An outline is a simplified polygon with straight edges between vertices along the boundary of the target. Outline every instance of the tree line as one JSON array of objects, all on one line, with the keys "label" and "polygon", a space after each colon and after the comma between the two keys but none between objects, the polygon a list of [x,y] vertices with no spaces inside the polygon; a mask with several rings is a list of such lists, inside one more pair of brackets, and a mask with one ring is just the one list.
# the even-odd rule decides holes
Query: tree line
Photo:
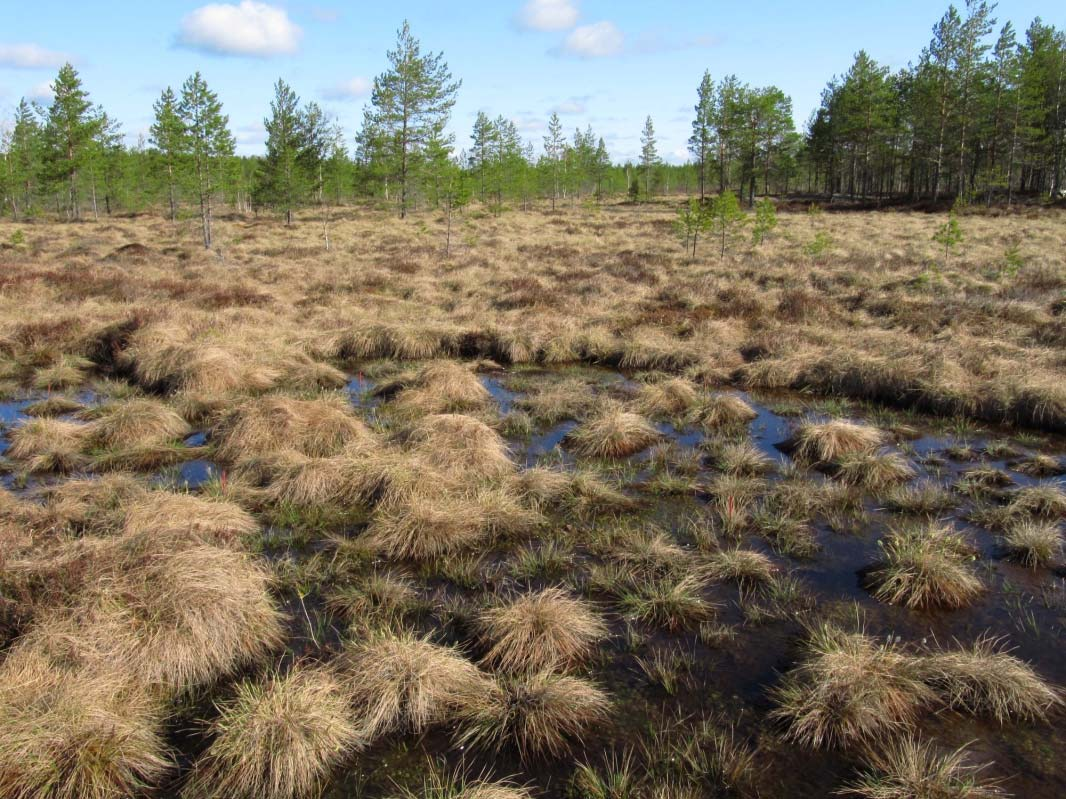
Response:
[{"label": "tree line", "polygon": [[53,99],[47,106],[21,101],[0,140],[0,212],[18,219],[48,214],[70,219],[163,207],[172,219],[193,212],[201,222],[205,247],[212,246],[211,219],[219,203],[247,213],[268,207],[291,224],[296,209],[319,207],[327,247],[331,208],[367,198],[394,206],[402,217],[415,208],[444,208],[448,215],[474,198],[496,212],[546,199],[556,206],[624,192],[637,201],[660,193],[699,197],[733,192],[754,208],[757,196],[798,191],[863,198],[1014,200],[1018,196],[1061,196],[1066,142],[1066,35],[1037,18],[1020,41],[1009,22],[995,33],[994,3],[966,0],[961,10],[952,5],[933,29],[933,37],[916,62],[894,74],[860,50],[847,74],[830,80],[802,135],[793,126],[791,99],[777,86],[754,87],[729,74],[716,81],[706,72],[698,84],[686,165],[663,163],[652,118],[646,118],[636,162],[612,163],[603,137],[589,127],[567,135],[558,114],[552,114],[539,147],[523,139],[513,120],[479,112],[468,139],[459,145],[447,127],[461,82],[453,78],[442,53],[425,52],[405,21],[373,89],[351,151],[344,131],[315,102],[302,103],[292,87],[278,79],[265,125],[266,147],[262,156],[238,156],[221,101],[198,72],[157,98],[150,134],[131,146],[125,143],[119,124],[91,100],[75,68],[64,64],[52,85]]}]

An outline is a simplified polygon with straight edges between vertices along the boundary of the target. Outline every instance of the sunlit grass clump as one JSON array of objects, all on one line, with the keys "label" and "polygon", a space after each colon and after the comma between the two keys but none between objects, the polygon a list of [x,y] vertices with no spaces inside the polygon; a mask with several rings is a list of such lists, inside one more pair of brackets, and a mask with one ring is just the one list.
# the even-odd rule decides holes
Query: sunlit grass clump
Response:
[{"label": "sunlit grass clump", "polygon": [[611,409],[579,426],[566,437],[570,445],[579,455],[594,458],[621,458],[640,452],[659,440],[660,434],[643,416],[619,408]]},{"label": "sunlit grass clump", "polygon": [[872,452],[883,442],[883,435],[879,429],[840,419],[820,423],[816,422],[805,422],[796,429],[791,444],[797,457],[813,463],[831,463],[849,455]]},{"label": "sunlit grass clump", "polygon": [[1057,522],[1026,519],[1011,525],[1004,533],[1001,540],[1010,558],[1029,568],[1037,568],[1051,565],[1061,557],[1063,552],[1063,538]]},{"label": "sunlit grass clump", "polygon": [[564,669],[579,663],[588,657],[596,643],[607,635],[607,627],[597,613],[586,603],[557,588],[550,588],[539,592],[522,595],[507,603],[485,610],[478,619],[482,634],[489,647],[484,660],[506,671],[517,672],[533,672],[548,668]]},{"label": "sunlit grass clump", "polygon": [[373,632],[364,638],[350,643],[345,651],[341,668],[345,683],[351,696],[360,737],[370,742],[385,734],[398,731],[419,733],[434,724],[479,713],[492,693],[492,680],[453,648],[442,646],[408,632],[397,633]]},{"label": "sunlit grass clump", "polygon": [[234,698],[221,704],[219,716],[211,725],[212,743],[196,764],[182,795],[191,799],[302,799],[317,796],[331,770],[348,752],[362,744],[351,714],[347,693],[338,679],[325,670],[296,665],[288,674],[274,676],[263,682],[242,682],[237,686]]},{"label": "sunlit grass clump", "polygon": [[533,674],[504,679],[497,688],[488,695],[486,704],[465,723],[459,741],[464,744],[485,745],[497,749],[507,744],[514,744],[524,759],[528,760],[538,756],[560,757],[569,752],[575,741],[591,728],[605,721],[610,705],[607,695],[590,681],[577,677],[557,674],[551,671],[541,671]]},{"label": "sunlit grass clump", "polygon": [[882,601],[911,608],[930,608],[935,607],[958,608],[970,604],[983,590],[983,584],[971,565],[975,557],[972,549],[961,536],[935,522],[901,527],[889,533],[881,544],[883,559],[870,574],[874,596]]},{"label": "sunlit grass clump", "polygon": [[861,633],[849,633],[830,625],[824,624],[812,630],[801,662],[787,674],[774,693],[779,706],[772,715],[785,723],[788,738],[809,747],[841,747],[885,742],[912,725],[920,710],[934,701],[935,695],[925,682],[914,658]]},{"label": "sunlit grass clump", "polygon": [[982,768],[969,765],[964,748],[942,753],[935,745],[907,736],[888,743],[870,756],[870,768],[839,792],[841,796],[853,796],[862,799],[994,799],[1005,795],[996,781],[983,779],[980,775]]}]

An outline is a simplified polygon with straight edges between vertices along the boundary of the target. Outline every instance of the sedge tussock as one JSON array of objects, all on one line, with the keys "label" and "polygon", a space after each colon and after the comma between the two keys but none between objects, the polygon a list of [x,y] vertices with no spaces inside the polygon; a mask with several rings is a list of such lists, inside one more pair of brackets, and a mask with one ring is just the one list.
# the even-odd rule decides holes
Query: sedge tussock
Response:
[{"label": "sedge tussock", "polygon": [[911,608],[924,608],[935,607],[959,608],[971,603],[983,590],[983,584],[971,566],[974,556],[973,551],[961,536],[935,522],[905,526],[891,531],[881,543],[883,559],[870,574],[874,596],[882,601]]},{"label": "sedge tussock", "polygon": [[369,742],[391,732],[402,731],[420,733],[430,726],[483,711],[492,689],[492,680],[453,648],[442,646],[408,632],[394,633],[373,631],[364,638],[348,645],[342,658],[341,673],[352,699],[360,737]]},{"label": "sedge tussock", "polygon": [[787,674],[774,692],[778,707],[771,716],[786,723],[788,738],[810,748],[841,747],[887,740],[911,726],[920,711],[934,701],[935,695],[923,680],[915,658],[860,633],[849,633],[824,623],[810,632],[802,661]]},{"label": "sedge tussock", "polygon": [[10,446],[6,453],[12,459],[23,462],[28,472],[68,472],[76,470],[88,463],[84,451],[89,439],[87,426],[77,422],[48,418],[34,418],[17,425],[10,433]]},{"label": "sedge tussock", "polygon": [[474,714],[468,714],[457,741],[462,744],[483,745],[497,749],[509,743],[516,745],[523,759],[527,761],[539,756],[561,757],[569,752],[574,741],[592,727],[606,720],[610,705],[607,695],[593,683],[583,678],[557,674],[551,671],[541,671],[536,674],[506,678],[486,698],[486,702]]},{"label": "sedge tussock", "polygon": [[997,781],[981,778],[980,771],[985,767],[969,765],[965,747],[949,752],[943,752],[930,743],[906,736],[874,752],[869,759],[869,768],[837,793],[843,796],[854,796],[863,799],[994,799],[1005,796]]},{"label": "sedge tussock", "polygon": [[636,401],[636,406],[639,412],[650,417],[682,417],[700,400],[698,390],[695,384],[685,378],[673,378],[642,386]]},{"label": "sedge tussock", "polygon": [[758,414],[742,397],[736,394],[723,393],[712,395],[699,401],[690,414],[690,421],[708,431],[744,425],[756,418]]},{"label": "sedge tussock", "polygon": [[355,414],[341,395],[329,395],[320,398],[303,400],[282,396],[268,396],[248,400],[226,416],[215,426],[214,435],[219,440],[217,454],[221,460],[234,463],[291,451],[310,457],[328,457],[338,455],[351,444],[370,445],[374,437],[366,426]]},{"label": "sedge tussock", "polygon": [[403,389],[392,403],[401,413],[413,415],[447,414],[484,409],[492,399],[490,393],[471,369],[452,361],[435,361],[424,366],[415,376],[410,387]]},{"label": "sedge tussock", "polygon": [[0,669],[0,715],[3,733],[0,737],[0,796],[22,799],[118,799],[141,794],[159,783],[172,766],[163,736],[164,710],[160,703],[120,674],[89,672],[59,668],[27,647],[10,652]]},{"label": "sedge tussock", "polygon": [[506,443],[497,432],[480,420],[461,414],[432,414],[422,418],[412,429],[410,438],[412,455],[431,467],[462,476],[467,479],[472,476],[488,479],[500,478],[514,472],[516,465],[512,460]]},{"label": "sedge tussock", "polygon": [[607,627],[599,616],[587,603],[573,597],[560,588],[549,588],[538,592],[520,596],[505,604],[485,610],[479,617],[480,633],[489,647],[484,660],[509,672],[533,672],[548,668],[565,669],[578,664],[588,657],[596,643],[607,635]]},{"label": "sedge tussock", "polygon": [[215,544],[228,544],[258,533],[259,527],[254,517],[235,503],[187,494],[162,491],[152,491],[127,506],[123,529],[126,534],[159,537],[183,538]]},{"label": "sedge tussock", "polygon": [[791,442],[797,457],[810,462],[819,463],[831,463],[847,455],[873,451],[883,442],[882,432],[874,428],[844,420],[832,420],[824,423],[805,422],[797,428]]},{"label": "sedge tussock", "polygon": [[1010,558],[1032,569],[1047,566],[1057,561],[1063,553],[1063,539],[1058,523],[1045,520],[1022,520],[1013,524],[1004,532],[1001,541]]},{"label": "sedge tussock", "polygon": [[148,447],[186,438],[192,431],[188,423],[168,405],[160,401],[142,398],[132,398],[108,404],[82,414],[88,420],[87,434],[95,446],[106,448]]},{"label": "sedge tussock", "polygon": [[642,451],[660,439],[660,434],[646,419],[638,414],[615,408],[604,413],[584,423],[569,433],[566,440],[579,455],[592,458],[622,458]]},{"label": "sedge tussock", "polygon": [[261,683],[244,681],[238,685],[234,697],[220,705],[218,718],[211,724],[212,743],[196,763],[181,794],[190,799],[308,799],[318,795],[333,768],[352,750],[362,745],[358,730],[350,717],[348,694],[339,679],[327,671],[298,664],[285,675],[276,675]]},{"label": "sedge tussock", "polygon": [[1062,697],[1058,690],[1048,684],[1026,663],[1010,653],[1002,640],[983,635],[972,646],[950,649],[938,648],[920,659],[921,678],[938,693],[949,707],[967,713],[989,717],[1002,724],[1010,720],[1045,721],[1049,710],[1062,704]]}]

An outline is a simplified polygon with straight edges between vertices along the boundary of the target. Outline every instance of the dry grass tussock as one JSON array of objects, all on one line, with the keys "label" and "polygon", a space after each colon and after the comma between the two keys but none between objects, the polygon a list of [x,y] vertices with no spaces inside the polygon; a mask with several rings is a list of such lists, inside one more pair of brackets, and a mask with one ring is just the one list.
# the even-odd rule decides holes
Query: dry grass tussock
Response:
[{"label": "dry grass tussock", "polygon": [[561,589],[551,588],[520,596],[509,602],[483,611],[478,621],[482,635],[489,648],[484,660],[508,672],[534,672],[549,668],[563,669],[577,664],[588,657],[596,643],[607,635],[607,627],[599,616],[586,603],[571,596]]},{"label": "dry grass tussock", "polygon": [[582,424],[567,435],[567,442],[580,455],[593,458],[621,458],[640,452],[659,440],[660,433],[641,415],[618,408],[612,408]]},{"label": "dry grass tussock", "polygon": [[374,437],[366,426],[353,412],[347,397],[338,394],[303,400],[281,395],[255,398],[246,401],[224,416],[214,427],[213,436],[218,442],[217,455],[220,460],[233,463],[262,458],[290,451],[309,457],[323,458],[337,455],[349,447],[371,447]]},{"label": "dry grass tussock", "polygon": [[826,422],[804,422],[796,430],[791,442],[796,456],[809,462],[822,463],[831,463],[845,456],[871,452],[883,442],[883,434],[877,429],[844,420],[833,420]]},{"label": "dry grass tussock", "polygon": [[960,535],[935,522],[903,526],[890,532],[881,543],[883,559],[870,574],[874,595],[880,600],[913,608],[943,607],[958,608],[970,604],[983,590],[983,584],[971,565],[976,556],[973,550]]},{"label": "dry grass tussock", "polygon": [[402,731],[419,733],[431,726],[485,712],[486,703],[494,691],[492,680],[453,648],[442,646],[408,632],[399,633],[373,632],[364,638],[349,644],[338,667],[352,699],[360,738],[369,742],[391,732]]},{"label": "dry grass tussock", "polygon": [[22,463],[28,472],[69,472],[84,466],[89,461],[83,452],[89,439],[88,426],[77,422],[46,418],[37,418],[21,423],[10,432],[10,446],[6,454],[11,458]]},{"label": "dry grass tussock", "polygon": [[404,387],[392,403],[392,407],[407,415],[416,416],[431,414],[448,414],[483,410],[488,404],[492,396],[471,369],[454,361],[435,361],[423,366]]},{"label": "dry grass tussock", "polygon": [[497,432],[480,420],[461,414],[432,414],[424,417],[412,428],[410,436],[410,451],[415,457],[436,468],[468,479],[472,476],[487,479],[499,478],[514,471],[515,467],[506,444]]},{"label": "dry grass tussock", "polygon": [[774,693],[779,706],[772,716],[786,723],[787,737],[806,746],[817,748],[872,743],[892,737],[913,724],[920,711],[935,700],[935,694],[926,684],[914,658],[886,644],[878,642],[861,633],[849,633],[824,623],[812,631],[805,647],[804,659],[788,673]]},{"label": "dry grass tussock", "polygon": [[90,672],[59,667],[32,649],[20,648],[9,653],[0,669],[0,796],[22,799],[118,799],[140,794],[159,782],[172,766],[163,735],[164,710],[160,703],[121,674]]},{"label": "dry grass tussock", "polygon": [[529,760],[539,756],[559,757],[567,753],[575,739],[606,719],[610,706],[608,696],[590,681],[577,677],[557,674],[548,670],[506,679],[486,697],[486,701],[466,721],[459,736],[459,742],[499,748],[507,744],[515,744],[523,758]]},{"label": "dry grass tussock", "polygon": [[333,767],[349,752],[362,744],[357,728],[351,718],[348,695],[339,679],[324,669],[298,665],[284,675],[276,675],[263,682],[241,682],[236,689],[235,696],[220,707],[220,715],[212,724],[212,744],[196,763],[182,794],[190,799],[302,799],[317,796]]},{"label": "dry grass tussock", "polygon": [[104,405],[81,414],[89,420],[87,435],[95,445],[104,448],[123,448],[158,445],[185,438],[191,431],[189,424],[166,403],[155,400],[140,398],[133,398]]},{"label": "dry grass tussock", "polygon": [[934,744],[906,736],[872,753],[869,758],[870,768],[839,792],[842,796],[854,796],[863,799],[995,799],[1006,795],[996,780],[982,778],[980,773],[985,766],[974,766],[969,761],[964,747],[947,753],[940,751]]},{"label": "dry grass tussock", "polygon": [[128,535],[166,539],[196,541],[213,544],[227,545],[258,532],[259,525],[253,516],[235,503],[195,495],[160,491],[151,491],[134,499],[126,508],[123,530]]}]

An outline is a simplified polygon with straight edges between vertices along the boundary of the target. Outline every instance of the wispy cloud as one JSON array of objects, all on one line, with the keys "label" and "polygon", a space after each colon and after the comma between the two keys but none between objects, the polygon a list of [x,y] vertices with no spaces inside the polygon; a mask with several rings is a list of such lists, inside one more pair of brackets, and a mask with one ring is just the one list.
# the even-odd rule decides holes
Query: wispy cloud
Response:
[{"label": "wispy cloud", "polygon": [[322,94],[325,99],[337,101],[358,99],[369,94],[373,87],[372,81],[363,77],[354,77],[323,89]]},{"label": "wispy cloud", "polygon": [[580,96],[571,97],[556,104],[549,109],[549,112],[564,115],[570,115],[583,114],[587,109],[588,102],[592,98],[588,95]]},{"label": "wispy cloud", "polygon": [[0,66],[9,68],[32,69],[58,68],[66,62],[76,60],[68,54],[46,49],[36,44],[30,43],[17,43],[15,44],[0,44]]},{"label": "wispy cloud", "polygon": [[209,4],[194,10],[183,19],[177,40],[181,46],[213,54],[263,57],[296,53],[303,32],[289,17],[284,9],[251,0],[243,0],[238,4]]},{"label": "wispy cloud", "polygon": [[568,30],[576,25],[579,17],[579,12],[575,2],[571,0],[529,0],[516,15],[516,21],[519,27],[527,30],[544,31],[557,31]]},{"label": "wispy cloud", "polygon": [[623,33],[612,21],[601,21],[578,27],[570,32],[557,52],[582,58],[596,58],[620,55],[623,51],[625,46],[625,37]]},{"label": "wispy cloud", "polygon": [[39,83],[32,87],[26,98],[31,101],[45,104],[53,102],[54,94],[51,82],[45,82]]}]

